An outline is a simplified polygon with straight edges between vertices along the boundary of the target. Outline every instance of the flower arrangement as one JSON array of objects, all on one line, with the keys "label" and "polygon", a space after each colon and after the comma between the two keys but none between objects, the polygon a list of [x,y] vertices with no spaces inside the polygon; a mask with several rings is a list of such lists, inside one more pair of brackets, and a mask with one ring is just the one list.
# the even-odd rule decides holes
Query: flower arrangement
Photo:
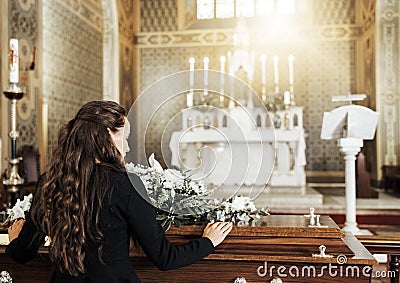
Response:
[{"label": "flower arrangement", "polygon": [[135,174],[139,176],[143,182],[150,199],[157,209],[157,219],[161,221],[162,226],[167,230],[173,225],[179,226],[185,224],[194,224],[198,222],[211,221],[232,221],[236,223],[240,221],[251,221],[262,216],[269,215],[265,209],[257,209],[249,197],[236,196],[226,201],[221,201],[209,198],[212,191],[207,189],[203,182],[194,180],[186,172],[182,172],[172,169],[163,169],[162,167],[154,157],[153,153],[149,158],[149,167],[132,163],[126,164],[127,171]]},{"label": "flower arrangement", "polygon": [[127,172],[134,173],[140,177],[146,189],[152,204],[156,206],[157,212],[157,218],[166,230],[173,224],[177,226],[198,221],[211,207],[207,198],[210,192],[207,190],[203,182],[193,180],[184,172],[172,169],[164,169],[154,157],[153,153],[149,158],[149,167],[137,164],[130,163],[126,164]]},{"label": "flower arrangement", "polygon": [[216,199],[214,201],[216,205],[208,214],[207,218],[211,220],[222,221],[228,221],[233,222],[238,225],[246,224],[256,219],[262,218],[260,217],[269,215],[268,211],[265,208],[259,209],[256,208],[254,203],[249,197],[239,196],[235,196],[234,198],[230,198],[229,200],[221,202]]},{"label": "flower arrangement", "polygon": [[7,213],[8,217],[6,219],[3,224],[5,226],[10,224],[14,221],[21,218],[25,220],[25,215],[29,210],[30,209],[33,196],[31,193],[30,195],[26,196],[25,195],[23,200],[17,199],[16,203],[11,209],[7,209]]},{"label": "flower arrangement", "polygon": [[[229,221],[233,222],[237,225],[242,225],[269,214],[267,209],[257,209],[254,203],[249,197],[237,196],[223,201],[216,199],[211,199],[210,195],[212,191],[208,190],[202,181],[193,180],[188,173],[172,169],[163,169],[152,153],[149,159],[149,167],[137,164],[129,163],[125,165],[128,172],[138,175],[141,179],[146,189],[152,204],[156,206],[157,217],[166,231],[173,225],[178,226],[186,224],[194,224],[207,221]],[[21,218],[25,219],[25,215],[30,209],[33,195],[25,196],[23,200],[18,199],[14,207],[7,210],[8,217],[2,225],[9,225],[15,220]]]}]

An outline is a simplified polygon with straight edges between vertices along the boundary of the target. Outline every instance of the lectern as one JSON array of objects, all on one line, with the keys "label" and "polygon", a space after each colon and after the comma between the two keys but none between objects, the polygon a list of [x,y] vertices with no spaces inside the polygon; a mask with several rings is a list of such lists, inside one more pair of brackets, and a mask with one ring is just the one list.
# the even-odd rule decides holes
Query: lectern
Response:
[{"label": "lectern", "polygon": [[[364,139],[370,140],[374,138],[376,128],[379,116],[378,113],[364,106],[354,105],[350,105],[352,104],[339,107],[329,112],[324,112],[321,134],[321,139],[326,140],[337,139],[337,143],[341,153],[344,155],[345,165],[346,201],[346,221],[343,230],[351,232],[354,234],[360,234],[360,230],[357,226],[356,219],[356,187],[355,164],[356,156],[363,144]],[[334,97],[332,101],[345,101],[360,100],[360,95],[347,95],[349,96]]]}]

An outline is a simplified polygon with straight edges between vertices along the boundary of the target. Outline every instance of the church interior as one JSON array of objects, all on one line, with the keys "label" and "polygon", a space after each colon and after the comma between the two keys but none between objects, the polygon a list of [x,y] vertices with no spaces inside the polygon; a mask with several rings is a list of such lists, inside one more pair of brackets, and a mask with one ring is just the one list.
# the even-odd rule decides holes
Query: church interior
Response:
[{"label": "church interior", "polygon": [[[6,208],[10,195],[25,195],[32,192],[40,174],[44,172],[53,148],[57,143],[59,125],[71,119],[82,105],[91,100],[114,100],[126,108],[134,122],[130,157],[132,162],[145,164],[153,152],[163,167],[181,169],[207,167],[204,182],[224,196],[249,195],[257,207],[266,207],[272,216],[303,216],[314,211],[323,217],[330,217],[339,227],[356,235],[358,240],[380,263],[373,270],[394,271],[394,278],[376,277],[364,282],[399,282],[400,232],[400,71],[400,0],[50,0],[2,0],[0,4],[0,78],[3,94],[0,101],[0,170],[2,174],[0,208]],[[16,187],[8,184],[13,171],[23,182]],[[22,97],[9,96],[11,86],[18,87]],[[17,70],[12,70],[14,57],[17,56]],[[9,160],[18,160],[16,165]],[[229,128],[231,122],[237,126]]]}]

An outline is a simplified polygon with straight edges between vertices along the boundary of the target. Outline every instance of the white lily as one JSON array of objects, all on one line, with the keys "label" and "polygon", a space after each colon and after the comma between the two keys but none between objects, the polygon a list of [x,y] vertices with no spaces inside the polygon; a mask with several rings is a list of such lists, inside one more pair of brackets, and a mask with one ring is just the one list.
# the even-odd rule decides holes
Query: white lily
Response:
[{"label": "white lily", "polygon": [[163,170],[162,166],[160,164],[155,158],[155,157],[154,153],[152,153],[149,158],[149,163],[150,167],[151,167],[158,171],[162,172]]}]

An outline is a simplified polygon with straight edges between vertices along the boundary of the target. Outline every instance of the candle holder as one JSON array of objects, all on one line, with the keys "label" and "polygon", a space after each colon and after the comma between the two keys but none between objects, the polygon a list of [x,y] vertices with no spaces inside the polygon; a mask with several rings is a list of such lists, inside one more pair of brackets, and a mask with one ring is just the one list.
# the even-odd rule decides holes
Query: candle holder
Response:
[{"label": "candle holder", "polygon": [[290,130],[290,118],[289,111],[290,107],[287,103],[285,106],[284,122],[284,126],[285,130]]},{"label": "candle holder", "polygon": [[25,87],[21,87],[16,83],[11,83],[10,85],[3,87],[3,93],[7,99],[9,99],[11,103],[10,116],[11,126],[11,130],[9,134],[11,145],[11,156],[7,159],[9,163],[10,170],[8,175],[5,170],[3,184],[5,188],[6,195],[4,199],[4,207],[11,207],[18,197],[21,188],[19,187],[24,184],[24,179],[19,176],[18,171],[18,167],[19,163],[22,159],[21,157],[17,157],[17,141],[19,137],[19,133],[16,126],[17,112],[16,106],[18,100],[22,99],[25,93]]},{"label": "candle holder", "polygon": [[290,99],[291,103],[290,104],[291,106],[295,106],[296,104],[295,105],[294,90],[294,86],[292,85],[291,84],[289,89],[290,93]]}]

